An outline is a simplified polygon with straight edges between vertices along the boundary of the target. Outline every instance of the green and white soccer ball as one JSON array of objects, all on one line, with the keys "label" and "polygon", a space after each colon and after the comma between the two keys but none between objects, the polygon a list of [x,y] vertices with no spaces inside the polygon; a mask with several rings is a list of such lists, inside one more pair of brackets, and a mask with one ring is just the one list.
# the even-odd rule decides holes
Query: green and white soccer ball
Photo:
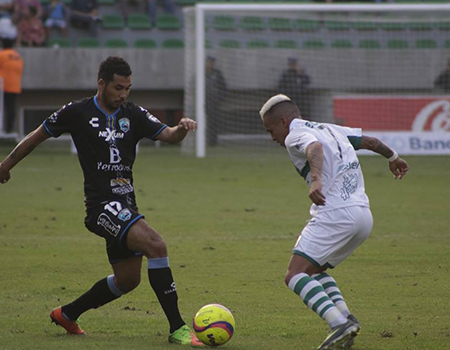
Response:
[{"label": "green and white soccer ball", "polygon": [[209,346],[219,346],[224,344],[232,338],[235,327],[235,321],[231,312],[225,307],[219,304],[211,304],[204,306],[198,311],[193,320],[193,328],[196,335],[200,341]]}]

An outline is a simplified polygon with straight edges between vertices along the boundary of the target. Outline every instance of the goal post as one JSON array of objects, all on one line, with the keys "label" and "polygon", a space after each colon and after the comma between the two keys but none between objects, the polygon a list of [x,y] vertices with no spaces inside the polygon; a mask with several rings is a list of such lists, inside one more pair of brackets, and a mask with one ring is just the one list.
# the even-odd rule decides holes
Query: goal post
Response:
[{"label": "goal post", "polygon": [[314,121],[327,122],[362,128],[368,133],[378,136],[405,154],[450,154],[450,97],[444,86],[435,83],[450,58],[450,4],[354,4],[298,4],[198,4],[193,8],[184,8],[185,30],[185,114],[197,120],[198,131],[183,143],[183,151],[193,153],[198,157],[223,153],[276,152],[262,126],[257,111],[271,95],[281,92],[291,96],[299,106],[303,117]]}]

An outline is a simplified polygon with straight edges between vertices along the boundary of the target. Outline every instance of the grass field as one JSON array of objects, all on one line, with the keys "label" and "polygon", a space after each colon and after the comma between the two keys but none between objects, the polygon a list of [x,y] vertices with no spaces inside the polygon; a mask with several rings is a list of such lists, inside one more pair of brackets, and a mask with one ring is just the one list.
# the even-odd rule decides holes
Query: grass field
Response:
[{"label": "grass field", "polygon": [[[327,334],[327,325],[304,306],[300,299],[285,286],[283,279],[292,248],[308,216],[309,202],[305,183],[296,173],[285,154],[249,158],[225,157],[198,159],[179,156],[177,148],[141,149],[134,170],[138,204],[150,224],[162,234],[168,244],[171,265],[177,283],[182,313],[188,325],[197,310],[206,303],[222,303],[234,312],[236,323],[235,336],[223,349],[246,350],[315,349]],[[84,229],[84,210],[81,172],[76,157],[63,150],[45,148],[36,151],[14,169],[10,183],[0,186],[0,349],[178,349],[167,342],[168,325],[147,280],[144,263],[142,283],[135,291],[100,309],[87,312],[81,319],[81,325],[90,335],[86,337],[71,337],[49,322],[48,314],[53,307],[66,303],[83,293],[97,281],[110,273],[102,239]],[[375,222],[372,237],[346,261],[331,273],[336,279],[351,310],[362,322],[362,331],[353,347],[358,350],[450,349],[450,213],[450,159],[446,157],[406,157],[412,170],[403,181],[394,181],[382,157],[362,157],[361,161]],[[10,151],[10,147],[1,147],[0,160]]]}]

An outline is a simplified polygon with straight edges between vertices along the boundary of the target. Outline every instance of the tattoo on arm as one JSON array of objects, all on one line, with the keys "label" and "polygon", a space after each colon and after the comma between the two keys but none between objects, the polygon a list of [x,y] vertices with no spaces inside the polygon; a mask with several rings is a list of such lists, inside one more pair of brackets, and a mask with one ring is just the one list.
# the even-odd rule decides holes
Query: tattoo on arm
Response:
[{"label": "tattoo on arm", "polygon": [[388,146],[380,140],[374,137],[364,136],[363,134],[362,141],[360,147],[362,149],[367,149],[379,154],[387,158],[391,157],[393,154],[393,152],[389,146]]},{"label": "tattoo on arm", "polygon": [[375,147],[373,151],[387,158],[391,157],[393,154],[393,152],[388,146],[378,139],[376,139],[376,143]]},{"label": "tattoo on arm", "polygon": [[323,160],[323,153],[322,146],[319,142],[315,142],[307,147],[306,154],[310,168],[310,174],[311,182],[321,179],[322,168]]},{"label": "tattoo on arm", "polygon": [[16,159],[17,157],[17,151],[18,150],[14,149],[10,156],[12,160],[13,159]]}]

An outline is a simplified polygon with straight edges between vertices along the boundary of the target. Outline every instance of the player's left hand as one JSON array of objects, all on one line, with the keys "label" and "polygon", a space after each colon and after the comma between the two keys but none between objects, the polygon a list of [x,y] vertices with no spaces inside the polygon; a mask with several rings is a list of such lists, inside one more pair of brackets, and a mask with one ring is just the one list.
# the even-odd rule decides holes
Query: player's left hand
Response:
[{"label": "player's left hand", "polygon": [[179,123],[178,126],[188,131],[196,131],[197,129],[197,122],[189,118],[182,118]]},{"label": "player's left hand", "polygon": [[10,173],[9,169],[7,169],[1,162],[0,164],[0,183],[3,184],[7,183],[9,181],[10,177]]},{"label": "player's left hand", "polygon": [[389,162],[389,166],[390,170],[394,175],[394,179],[402,179],[404,175],[408,172],[409,168],[408,164],[402,158],[398,157],[397,159],[391,162]]}]

